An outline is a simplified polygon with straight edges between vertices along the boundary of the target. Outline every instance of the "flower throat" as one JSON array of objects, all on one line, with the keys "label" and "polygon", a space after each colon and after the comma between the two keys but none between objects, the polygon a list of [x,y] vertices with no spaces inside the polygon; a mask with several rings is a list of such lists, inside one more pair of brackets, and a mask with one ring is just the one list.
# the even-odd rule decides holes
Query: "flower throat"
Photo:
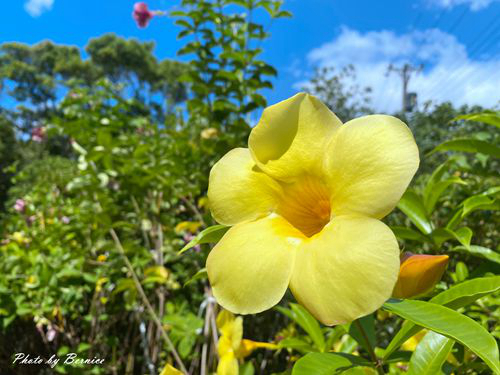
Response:
[{"label": "flower throat", "polygon": [[302,176],[292,183],[283,183],[282,185],[284,194],[277,208],[277,213],[288,221],[292,225],[307,237],[310,237],[320,232],[323,228],[330,220],[331,211],[330,198],[326,186],[317,177],[311,176]]}]

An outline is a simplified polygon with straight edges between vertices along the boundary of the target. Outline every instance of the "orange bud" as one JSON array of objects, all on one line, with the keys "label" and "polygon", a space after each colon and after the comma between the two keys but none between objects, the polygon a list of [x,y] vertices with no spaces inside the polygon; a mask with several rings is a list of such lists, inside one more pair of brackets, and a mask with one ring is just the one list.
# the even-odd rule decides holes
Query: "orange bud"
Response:
[{"label": "orange bud", "polygon": [[411,253],[406,253],[401,256],[401,262],[399,276],[393,292],[393,297],[398,298],[410,298],[420,296],[430,292],[441,278],[445,270],[449,260],[448,255],[415,255]]}]

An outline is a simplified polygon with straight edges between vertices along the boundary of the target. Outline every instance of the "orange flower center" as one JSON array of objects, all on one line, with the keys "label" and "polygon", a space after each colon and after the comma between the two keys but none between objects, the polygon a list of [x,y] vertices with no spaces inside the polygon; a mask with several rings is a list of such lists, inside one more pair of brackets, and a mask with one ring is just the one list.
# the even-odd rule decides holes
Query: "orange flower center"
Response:
[{"label": "orange flower center", "polygon": [[277,213],[288,221],[292,225],[306,236],[310,237],[320,232],[326,224],[330,221],[331,211],[330,199],[328,191],[325,185],[317,177],[309,176],[303,176],[292,183],[282,183],[284,193],[277,210]]}]

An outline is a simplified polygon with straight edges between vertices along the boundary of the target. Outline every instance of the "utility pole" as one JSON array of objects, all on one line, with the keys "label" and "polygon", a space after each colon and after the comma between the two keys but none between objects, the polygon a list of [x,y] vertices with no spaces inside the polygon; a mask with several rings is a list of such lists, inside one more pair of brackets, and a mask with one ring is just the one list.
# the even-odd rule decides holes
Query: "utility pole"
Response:
[{"label": "utility pole", "polygon": [[408,93],[408,85],[410,78],[413,73],[420,73],[423,69],[423,65],[414,66],[406,63],[401,67],[397,68],[390,64],[387,71],[386,75],[388,75],[392,72],[394,72],[400,76],[402,80],[402,112],[409,112],[413,110],[416,105],[417,94],[412,92],[413,93]]}]

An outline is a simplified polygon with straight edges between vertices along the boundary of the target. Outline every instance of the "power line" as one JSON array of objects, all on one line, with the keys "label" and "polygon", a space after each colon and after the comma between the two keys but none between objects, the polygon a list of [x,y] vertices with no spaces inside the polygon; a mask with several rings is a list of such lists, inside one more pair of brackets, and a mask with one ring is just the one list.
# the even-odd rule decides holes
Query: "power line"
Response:
[{"label": "power line", "polygon": [[450,34],[455,30],[462,21],[468,11],[468,8],[466,7],[464,7],[464,9],[455,22],[448,31]]},{"label": "power line", "polygon": [[[470,45],[471,49],[469,54],[469,58],[473,56],[483,48],[485,43],[489,41],[491,35],[496,31],[494,28],[495,24],[499,19],[498,17],[500,14],[496,14],[493,18],[487,25],[487,26],[480,31]],[[436,90],[440,88],[445,82],[449,81],[454,78],[457,73],[455,69],[464,64],[460,62],[457,62],[448,67],[448,71],[455,71],[451,75],[443,76],[442,78],[435,82],[433,86],[428,90],[429,94],[434,94]],[[492,31],[488,30],[493,27]]]},{"label": "power line", "polygon": [[444,14],[448,11],[448,8],[444,8],[441,12],[431,28],[432,29],[438,28],[437,27],[443,18]]},{"label": "power line", "polygon": [[[457,89],[460,84],[461,81],[466,78],[470,78],[474,75],[474,71],[470,72],[465,69],[461,70],[457,70],[451,75],[455,78],[450,77],[449,81],[448,79],[449,84],[443,88],[442,89],[446,91],[450,90],[454,90]],[[500,38],[500,33],[499,33],[490,41],[495,42],[497,42]],[[490,44],[489,44],[485,46],[487,47],[485,51],[489,49]],[[461,65],[464,67],[465,65],[466,64]]]}]

